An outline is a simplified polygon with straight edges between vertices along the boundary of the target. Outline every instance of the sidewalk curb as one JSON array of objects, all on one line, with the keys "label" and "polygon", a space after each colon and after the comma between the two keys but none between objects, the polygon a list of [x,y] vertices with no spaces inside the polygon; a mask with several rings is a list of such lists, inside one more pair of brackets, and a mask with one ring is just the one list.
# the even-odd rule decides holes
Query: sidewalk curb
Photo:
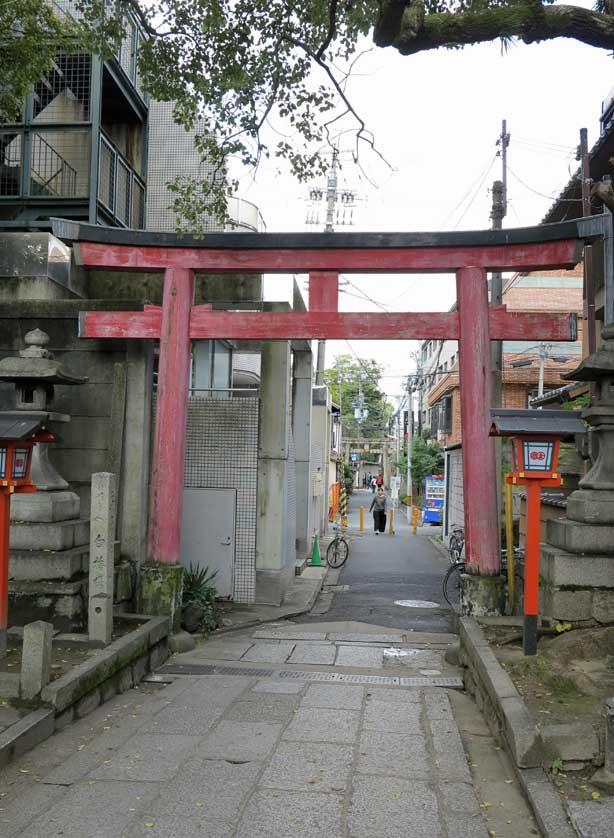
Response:
[{"label": "sidewalk curb", "polygon": [[483,713],[494,735],[503,738],[518,768],[536,768],[542,765],[542,745],[540,733],[535,722],[507,672],[501,667],[476,620],[470,617],[460,617],[459,628],[461,651],[461,660],[468,669],[467,684],[472,685],[478,707]]},{"label": "sidewalk curb", "polygon": [[449,554],[448,550],[445,546],[442,541],[431,536],[427,536],[428,539],[433,545],[445,558],[449,560]]},{"label": "sidewalk curb", "polygon": [[530,805],[538,825],[544,838],[578,838],[577,834],[569,819],[562,800],[555,790],[542,768],[521,769],[515,766],[516,773],[523,791]]}]

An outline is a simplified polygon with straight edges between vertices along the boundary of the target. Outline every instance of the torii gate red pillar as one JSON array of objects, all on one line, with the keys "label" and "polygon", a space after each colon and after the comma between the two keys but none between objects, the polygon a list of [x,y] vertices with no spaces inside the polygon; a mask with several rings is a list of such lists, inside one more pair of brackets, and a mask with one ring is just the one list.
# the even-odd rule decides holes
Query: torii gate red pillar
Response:
[{"label": "torii gate red pillar", "polygon": [[466,555],[468,559],[468,569],[483,575],[493,575],[499,573],[499,544],[494,439],[488,436],[491,422],[492,382],[490,359],[489,309],[486,273],[482,268],[468,267],[458,271],[456,277],[459,324],[459,377],[462,390],[461,407],[461,423],[463,438],[463,484],[466,489],[464,498]]},{"label": "torii gate red pillar", "polygon": [[179,562],[182,513],[183,479],[189,388],[190,354],[190,336],[189,329],[194,290],[193,270],[171,266],[165,270],[163,294],[162,319],[159,347],[158,392],[151,486],[147,559],[173,565]]}]

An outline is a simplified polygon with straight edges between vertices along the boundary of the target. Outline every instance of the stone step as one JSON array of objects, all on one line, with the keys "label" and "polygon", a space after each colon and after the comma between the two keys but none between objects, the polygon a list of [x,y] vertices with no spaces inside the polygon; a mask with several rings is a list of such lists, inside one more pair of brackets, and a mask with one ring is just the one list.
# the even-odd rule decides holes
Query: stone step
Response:
[{"label": "stone step", "polygon": [[39,491],[32,494],[15,494],[11,501],[11,522],[50,523],[79,519],[80,515],[80,498],[75,492],[63,491],[47,492]]},{"label": "stone step", "polygon": [[88,565],[89,549],[88,544],[66,550],[58,551],[40,550],[36,551],[24,550],[10,550],[9,575],[12,580],[20,581],[59,580],[70,580],[87,572]]},{"label": "stone step", "polygon": [[59,551],[89,544],[89,519],[82,518],[65,521],[38,523],[25,522],[21,523],[12,523],[10,529],[10,543],[12,548],[16,550],[48,550]]}]

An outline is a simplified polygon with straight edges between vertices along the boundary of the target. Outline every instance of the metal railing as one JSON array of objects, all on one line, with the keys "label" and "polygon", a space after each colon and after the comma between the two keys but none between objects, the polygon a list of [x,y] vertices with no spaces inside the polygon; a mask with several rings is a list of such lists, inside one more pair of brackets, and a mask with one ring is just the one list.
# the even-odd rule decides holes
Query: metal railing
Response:
[{"label": "metal railing", "polygon": [[122,226],[142,229],[144,222],[145,190],[145,184],[132,168],[130,164],[113,143],[101,131],[100,140],[98,187],[97,199],[113,216]]},{"label": "metal railing", "polygon": [[55,148],[38,133],[33,133],[31,140],[31,159],[30,172],[33,194],[50,194],[61,197],[72,197],[76,196],[77,176],[77,170],[72,166],[57,152]]}]

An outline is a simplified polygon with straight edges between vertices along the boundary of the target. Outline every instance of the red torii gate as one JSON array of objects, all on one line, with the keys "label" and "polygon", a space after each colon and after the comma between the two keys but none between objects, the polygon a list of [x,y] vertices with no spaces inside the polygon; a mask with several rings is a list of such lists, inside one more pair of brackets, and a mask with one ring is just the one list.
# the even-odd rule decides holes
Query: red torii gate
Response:
[{"label": "red torii gate", "polygon": [[[466,559],[480,574],[493,575],[500,569],[493,441],[490,437],[491,371],[490,339],[563,341],[575,338],[575,320],[567,316],[508,312],[504,306],[489,309],[486,275],[494,271],[570,268],[580,262],[583,240],[576,222],[512,230],[450,233],[365,234],[361,233],[271,234],[236,233],[208,234],[201,238],[106,228],[54,219],[53,233],[75,244],[77,262],[87,267],[138,272],[164,271],[163,307],[145,306],[143,312],[85,312],[81,314],[80,335],[85,338],[157,338],[160,342],[157,410],[148,531],[148,560],[174,564],[179,561],[182,492],[189,381],[190,340],[215,338],[276,340],[301,339],[458,339],[465,498]],[[456,273],[457,311],[431,313],[344,313],[338,311],[338,273]],[[213,311],[209,305],[193,306],[194,274],[294,273],[310,273],[308,312],[241,312]]]}]

